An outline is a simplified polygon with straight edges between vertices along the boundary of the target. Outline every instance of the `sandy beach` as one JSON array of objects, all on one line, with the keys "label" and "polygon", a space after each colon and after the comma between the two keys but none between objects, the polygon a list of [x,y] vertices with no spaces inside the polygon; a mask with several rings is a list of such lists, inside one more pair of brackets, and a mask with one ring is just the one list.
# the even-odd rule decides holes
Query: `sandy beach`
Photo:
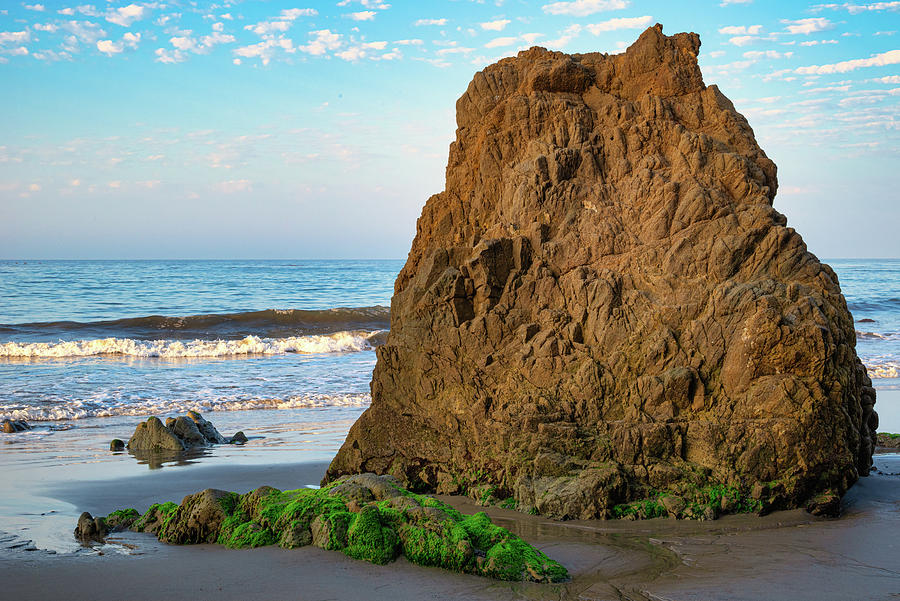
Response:
[{"label": "sandy beach", "polygon": [[[642,521],[554,521],[497,508],[486,508],[492,518],[567,566],[573,580],[559,585],[508,583],[416,566],[403,559],[381,567],[312,547],[290,550],[273,547],[232,551],[212,544],[180,547],[161,544],[153,536],[133,533],[114,534],[106,547],[73,554],[52,554],[45,551],[5,550],[0,558],[0,575],[4,582],[4,595],[19,599],[323,599],[510,599],[807,600],[892,599],[900,588],[900,558],[896,536],[900,522],[900,454],[877,455],[877,471],[857,484],[844,499],[844,516],[835,520],[814,518],[802,510],[779,512],[766,516],[728,516],[710,523],[661,519]],[[317,483],[327,466],[323,463],[265,465],[194,465],[187,469],[162,469],[152,474],[47,486],[44,495],[98,515],[129,505],[144,510],[151,502],[179,498],[208,486],[245,492],[262,483],[285,488]],[[464,512],[481,511],[467,498],[441,497]]]}]

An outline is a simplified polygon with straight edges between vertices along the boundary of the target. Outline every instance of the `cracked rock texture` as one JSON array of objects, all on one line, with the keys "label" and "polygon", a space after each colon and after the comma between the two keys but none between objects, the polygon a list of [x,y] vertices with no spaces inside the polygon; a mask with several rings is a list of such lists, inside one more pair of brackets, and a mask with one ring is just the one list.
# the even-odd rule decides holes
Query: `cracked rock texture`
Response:
[{"label": "cracked rock texture", "polygon": [[479,71],[457,104],[457,136],[450,148],[445,190],[426,201],[407,262],[395,284],[389,337],[379,349],[372,384],[372,404],[351,430],[325,479],[366,471],[392,474],[411,487],[454,494],[486,483],[516,498],[520,506],[559,518],[607,517],[614,505],[668,490],[718,483],[774,492],[769,506],[799,507],[841,494],[869,471],[877,424],[874,389],[855,351],[854,327],[835,273],[807,250],[802,238],[772,206],[777,187],[776,166],[757,145],[750,125],[716,86],[705,86],[697,62],[700,38],[691,32],[666,37],[659,25],[645,31],[623,55],[568,55],[535,47]]}]

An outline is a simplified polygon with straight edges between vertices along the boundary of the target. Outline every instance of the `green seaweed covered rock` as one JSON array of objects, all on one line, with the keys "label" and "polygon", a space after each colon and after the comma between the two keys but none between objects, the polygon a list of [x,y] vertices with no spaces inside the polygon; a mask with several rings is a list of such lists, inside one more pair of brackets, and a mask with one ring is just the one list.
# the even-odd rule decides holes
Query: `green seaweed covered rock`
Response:
[{"label": "green seaweed covered rock", "polygon": [[[154,533],[162,541],[177,544],[217,542],[231,548],[245,548],[277,544],[286,548],[314,545],[377,564],[387,564],[402,554],[412,563],[513,581],[558,582],[569,578],[566,569],[509,531],[492,523],[486,514],[465,515],[433,498],[412,493],[400,488],[393,477],[362,474],[343,478],[321,489],[304,488],[284,491],[264,486],[244,495],[210,489],[185,497],[181,504],[153,504],[141,518],[125,509],[133,520],[131,530]],[[120,522],[121,511],[109,515]]]}]

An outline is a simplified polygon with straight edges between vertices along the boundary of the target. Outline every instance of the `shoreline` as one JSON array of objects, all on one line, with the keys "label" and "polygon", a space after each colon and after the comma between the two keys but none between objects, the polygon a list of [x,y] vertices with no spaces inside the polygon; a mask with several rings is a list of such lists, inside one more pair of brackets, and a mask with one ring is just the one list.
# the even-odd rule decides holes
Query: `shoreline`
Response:
[{"label": "shoreline", "polygon": [[[845,496],[843,517],[833,520],[814,517],[801,510],[783,511],[764,516],[731,515],[709,523],[661,519],[632,522],[620,520],[559,522],[495,507],[482,508],[465,497],[438,497],[465,512],[485,511],[499,524],[512,530],[570,569],[572,581],[557,585],[510,583],[413,565],[403,558],[382,567],[312,547],[288,550],[272,547],[232,551],[216,545],[172,546],[158,542],[153,536],[128,532],[113,535],[101,555],[86,553],[52,555],[39,551],[9,551],[0,556],[0,573],[10,598],[47,599],[224,599],[344,599],[363,598],[390,601],[409,599],[668,599],[672,600],[733,599],[804,600],[890,599],[900,578],[900,555],[891,551],[900,520],[895,504],[900,495],[900,453],[875,456],[879,471],[859,481]],[[42,493],[96,515],[130,505],[142,510],[152,502],[173,500],[210,486],[243,493],[264,483],[284,489],[317,483],[328,465],[322,462],[246,465],[203,465],[103,480],[59,483],[45,487]]]}]

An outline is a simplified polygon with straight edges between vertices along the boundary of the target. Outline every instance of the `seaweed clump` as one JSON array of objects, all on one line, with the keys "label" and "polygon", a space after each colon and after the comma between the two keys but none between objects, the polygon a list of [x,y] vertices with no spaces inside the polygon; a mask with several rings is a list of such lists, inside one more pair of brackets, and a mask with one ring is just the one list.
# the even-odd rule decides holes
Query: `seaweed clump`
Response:
[{"label": "seaweed clump", "polygon": [[243,495],[210,489],[185,497],[181,504],[154,504],[140,517],[134,509],[115,512],[106,518],[132,530],[156,534],[161,541],[176,544],[216,542],[230,548],[249,548],[276,544],[288,549],[309,545],[342,552],[351,557],[383,565],[403,554],[412,563],[513,581],[558,582],[569,579],[566,569],[509,531],[492,523],[485,513],[466,515],[431,497],[416,494],[401,488],[393,477],[362,474],[342,478],[320,489],[305,488],[283,491],[265,486]]}]

